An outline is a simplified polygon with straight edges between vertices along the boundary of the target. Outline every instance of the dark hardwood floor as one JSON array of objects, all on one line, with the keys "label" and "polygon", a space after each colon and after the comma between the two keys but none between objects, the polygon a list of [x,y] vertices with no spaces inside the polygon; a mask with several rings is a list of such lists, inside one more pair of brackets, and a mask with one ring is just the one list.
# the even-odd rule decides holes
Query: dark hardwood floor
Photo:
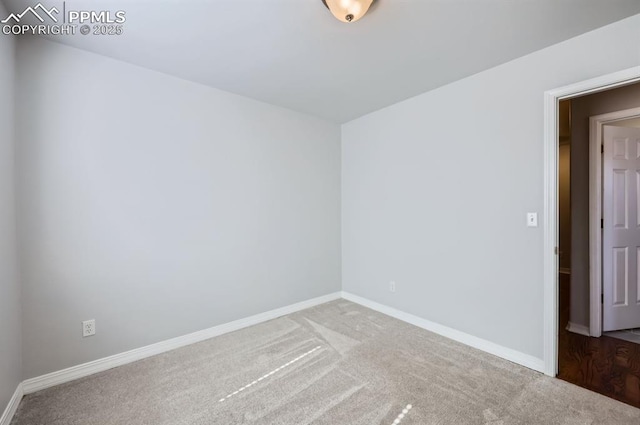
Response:
[{"label": "dark hardwood floor", "polygon": [[569,275],[560,274],[560,279],[559,364],[558,378],[602,394],[640,408],[640,345],[622,340],[605,336],[598,338],[593,338],[569,332],[565,329],[569,319],[569,302],[570,298]]}]

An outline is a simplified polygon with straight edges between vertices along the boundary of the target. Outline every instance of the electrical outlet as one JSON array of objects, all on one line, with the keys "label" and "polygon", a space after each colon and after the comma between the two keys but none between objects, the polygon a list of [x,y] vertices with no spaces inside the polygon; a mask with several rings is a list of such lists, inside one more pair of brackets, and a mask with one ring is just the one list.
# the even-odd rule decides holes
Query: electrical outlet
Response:
[{"label": "electrical outlet", "polygon": [[397,292],[396,291],[396,282],[394,281],[390,281],[389,284],[389,291],[393,293]]},{"label": "electrical outlet", "polygon": [[95,319],[90,319],[92,320],[82,321],[83,337],[94,336],[96,332],[96,328]]}]

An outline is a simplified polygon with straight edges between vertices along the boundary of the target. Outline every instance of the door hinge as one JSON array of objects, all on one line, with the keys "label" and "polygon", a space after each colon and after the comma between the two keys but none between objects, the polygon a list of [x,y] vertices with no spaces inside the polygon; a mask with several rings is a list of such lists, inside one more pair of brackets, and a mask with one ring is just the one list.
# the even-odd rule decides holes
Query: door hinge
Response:
[{"label": "door hinge", "polygon": [[601,294],[601,304],[604,304],[604,294]]},{"label": "door hinge", "polygon": [[604,226],[603,223],[603,219],[601,219],[601,228],[602,230]]},{"label": "door hinge", "polygon": [[604,145],[601,145],[601,153],[604,153]]},{"label": "door hinge", "polygon": [[554,247],[554,254],[557,255],[558,255],[558,247],[556,247],[558,246]]}]

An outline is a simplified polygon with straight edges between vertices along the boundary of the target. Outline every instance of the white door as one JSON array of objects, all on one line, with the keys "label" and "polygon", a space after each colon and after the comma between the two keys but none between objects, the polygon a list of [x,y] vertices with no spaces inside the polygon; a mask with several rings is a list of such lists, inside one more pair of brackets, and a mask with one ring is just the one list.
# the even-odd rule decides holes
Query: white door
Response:
[{"label": "white door", "polygon": [[603,330],[607,331],[640,327],[640,276],[638,268],[640,263],[640,128],[604,126],[603,197],[603,245],[602,249],[603,261]]}]

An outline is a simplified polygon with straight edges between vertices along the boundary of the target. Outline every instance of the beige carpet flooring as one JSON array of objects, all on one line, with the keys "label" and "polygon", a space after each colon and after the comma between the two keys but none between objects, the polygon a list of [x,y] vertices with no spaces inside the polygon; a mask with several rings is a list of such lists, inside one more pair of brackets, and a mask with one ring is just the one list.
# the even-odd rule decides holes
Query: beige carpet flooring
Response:
[{"label": "beige carpet flooring", "polygon": [[468,347],[344,300],[339,300],[310,309],[27,396],[23,400],[11,425],[205,425],[254,424],[267,425],[346,424],[355,425],[400,424],[404,425],[467,424],[490,425],[533,424],[586,425],[640,424],[640,410]]}]

